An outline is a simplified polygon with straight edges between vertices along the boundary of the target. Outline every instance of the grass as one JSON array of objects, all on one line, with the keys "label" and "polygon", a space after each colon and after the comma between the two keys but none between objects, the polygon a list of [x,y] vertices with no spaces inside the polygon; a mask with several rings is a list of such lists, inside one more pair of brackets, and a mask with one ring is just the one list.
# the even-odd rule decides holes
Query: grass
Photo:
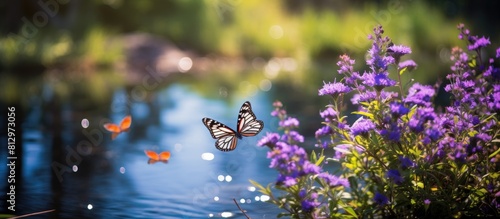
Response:
[{"label": "grass", "polygon": [[71,65],[72,68],[101,66],[111,66],[115,63],[123,58],[122,51],[122,46],[119,41],[113,40],[113,35],[106,32],[101,28],[96,27],[88,31],[86,35],[77,40],[67,31],[54,31],[39,33],[34,38],[26,40],[21,40],[12,36],[0,38],[0,67],[7,70],[21,66],[41,66],[48,69],[56,67]]}]

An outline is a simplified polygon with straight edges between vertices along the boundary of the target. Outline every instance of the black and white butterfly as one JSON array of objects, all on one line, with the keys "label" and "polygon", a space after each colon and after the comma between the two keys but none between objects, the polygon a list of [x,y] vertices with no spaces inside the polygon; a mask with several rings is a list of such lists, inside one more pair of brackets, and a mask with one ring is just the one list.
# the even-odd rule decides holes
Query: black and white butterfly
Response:
[{"label": "black and white butterfly", "polygon": [[242,138],[243,136],[248,137],[254,136],[258,134],[263,128],[264,124],[261,120],[256,120],[256,116],[252,111],[250,102],[246,101],[242,106],[240,110],[238,115],[237,126],[237,132],[227,126],[215,120],[208,118],[203,118],[202,121],[207,128],[210,132],[213,138],[217,140],[215,144],[216,148],[222,151],[231,151],[235,149],[237,145],[237,140]]}]

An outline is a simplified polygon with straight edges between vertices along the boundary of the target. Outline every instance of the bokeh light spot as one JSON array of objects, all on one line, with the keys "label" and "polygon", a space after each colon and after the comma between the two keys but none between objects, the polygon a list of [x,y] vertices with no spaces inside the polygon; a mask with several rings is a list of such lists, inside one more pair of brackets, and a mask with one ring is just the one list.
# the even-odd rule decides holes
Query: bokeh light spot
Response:
[{"label": "bokeh light spot", "polygon": [[83,120],[82,118],[81,124],[83,128],[88,128],[89,127],[89,123],[88,119],[84,118]]},{"label": "bokeh light spot", "polygon": [[233,213],[229,212],[222,212],[221,215],[221,217],[226,218],[232,217],[233,215]]},{"label": "bokeh light spot", "polygon": [[191,58],[187,57],[184,57],[180,59],[178,63],[178,70],[183,73],[187,72],[188,71],[192,68],[193,64],[193,62]]},{"label": "bokeh light spot", "polygon": [[277,77],[281,69],[281,66],[279,62],[275,59],[271,59],[267,64],[264,69],[264,75],[269,79],[273,79]]},{"label": "bokeh light spot", "polygon": [[214,154],[212,153],[203,153],[201,156],[202,159],[205,160],[210,161],[214,159]]},{"label": "bokeh light spot", "polygon": [[272,88],[272,83],[271,81],[267,79],[262,79],[264,80],[261,80],[259,84],[259,88],[263,91],[267,92],[268,91]]},{"label": "bokeh light spot", "polygon": [[266,195],[261,195],[260,197],[260,201],[265,202],[271,199],[270,198],[270,197]]},{"label": "bokeh light spot", "polygon": [[283,28],[281,26],[277,25],[274,25],[270,28],[269,33],[271,37],[271,38],[275,39],[279,39],[283,37]]}]

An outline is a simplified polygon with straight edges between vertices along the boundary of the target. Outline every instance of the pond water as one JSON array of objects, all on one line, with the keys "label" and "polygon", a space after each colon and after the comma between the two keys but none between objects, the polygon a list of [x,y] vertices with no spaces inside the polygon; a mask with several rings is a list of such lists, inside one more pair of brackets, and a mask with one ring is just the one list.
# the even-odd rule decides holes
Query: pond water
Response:
[{"label": "pond water", "polygon": [[[181,83],[174,83],[154,92],[147,101],[126,101],[126,91],[118,89],[114,91],[110,110],[106,112],[92,109],[73,111],[74,105],[64,103],[50,111],[34,106],[23,117],[22,140],[22,157],[18,161],[20,169],[17,173],[16,196],[16,215],[54,209],[56,211],[36,216],[35,218],[245,218],[233,201],[234,198],[251,218],[275,218],[281,211],[271,204],[263,202],[268,197],[262,196],[249,182],[249,178],[265,185],[273,182],[277,175],[276,170],[268,168],[270,162],[266,158],[267,148],[256,147],[258,140],[269,131],[277,131],[277,121],[270,116],[272,101],[264,91],[258,91],[249,96],[234,97],[230,101],[226,99],[211,99],[202,96]],[[265,122],[265,127],[258,136],[242,138],[233,152],[221,152],[214,147],[215,141],[201,121],[203,117],[213,118],[234,128],[241,103],[249,100],[257,117]],[[111,140],[111,134],[101,127],[104,122],[118,122],[127,114],[132,114],[132,124],[129,132],[120,134],[115,140]],[[149,164],[144,150],[171,151],[171,157],[168,163]],[[8,176],[6,165],[1,165],[0,175]],[[2,163],[7,163],[5,150],[2,150]],[[6,186],[1,187],[2,198],[8,191]],[[1,211],[5,213],[6,205],[4,201]]]}]

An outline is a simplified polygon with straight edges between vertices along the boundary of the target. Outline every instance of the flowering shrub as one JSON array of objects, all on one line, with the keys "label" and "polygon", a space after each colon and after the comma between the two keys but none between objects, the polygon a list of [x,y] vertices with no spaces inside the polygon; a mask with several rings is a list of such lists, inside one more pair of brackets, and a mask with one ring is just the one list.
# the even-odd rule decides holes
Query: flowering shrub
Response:
[{"label": "flowering shrub", "polygon": [[[299,126],[299,121],[287,115],[280,102],[274,102],[275,110],[270,114],[279,118],[283,134],[269,133],[259,141],[257,145],[269,147],[268,157],[271,161],[270,167],[279,171],[274,188],[281,191],[272,190],[270,185],[264,187],[252,181],[263,193],[270,196],[270,202],[285,210],[281,216],[290,216],[294,218],[373,218],[377,217],[410,218],[500,217],[500,156],[499,141],[500,83],[500,69],[494,66],[494,58],[484,58],[484,50],[490,43],[489,38],[473,36],[462,25],[458,25],[459,37],[468,44],[467,51],[457,47],[452,49],[451,58],[453,62],[445,90],[451,94],[451,105],[441,110],[434,106],[433,99],[436,93],[434,87],[415,83],[406,89],[400,76],[415,69],[418,65],[412,60],[401,60],[405,55],[411,53],[411,49],[403,45],[394,45],[388,37],[384,37],[382,26],[377,26],[369,39],[374,42],[368,52],[367,71],[361,73],[354,70],[355,61],[345,54],[340,57],[338,74],[344,75],[342,81],[325,83],[319,91],[319,95],[331,97],[331,103],[319,115],[325,120],[315,134],[319,155],[313,152],[308,156],[305,150],[297,145],[304,143],[304,137],[294,130]],[[352,124],[346,123],[347,115],[341,111],[347,93],[354,93],[351,102],[359,109],[351,114],[358,119]],[[329,160],[341,163],[340,175],[336,176],[325,170]],[[395,80],[388,76],[393,69],[399,77]],[[333,149],[333,157],[326,157],[323,152]],[[500,47],[496,52],[496,59],[500,59]],[[393,86],[397,92],[385,90]]]}]

